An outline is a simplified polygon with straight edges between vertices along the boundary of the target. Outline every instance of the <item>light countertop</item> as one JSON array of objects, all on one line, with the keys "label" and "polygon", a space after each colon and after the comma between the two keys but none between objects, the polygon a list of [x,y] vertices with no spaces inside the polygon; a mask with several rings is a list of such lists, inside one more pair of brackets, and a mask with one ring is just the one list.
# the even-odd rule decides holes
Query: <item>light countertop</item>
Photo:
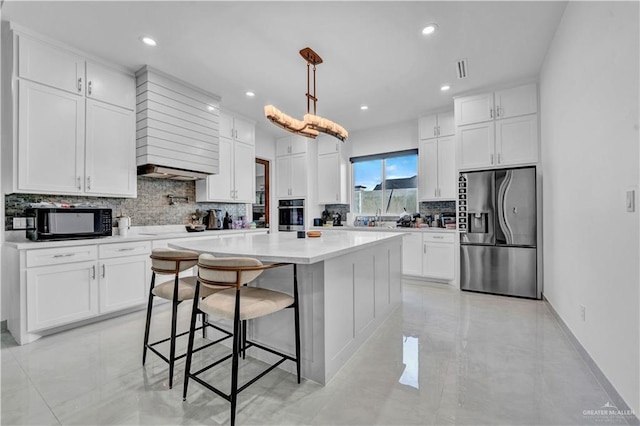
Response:
[{"label": "light countertop", "polygon": [[199,232],[187,232],[184,225],[170,225],[164,226],[133,227],[126,236],[120,236],[116,235],[107,237],[71,240],[51,241],[33,241],[25,239],[25,231],[13,231],[8,233],[5,245],[19,250],[26,249],[46,248],[67,247],[85,245],[120,243],[185,238],[191,239],[212,238],[222,235],[261,233],[270,230],[267,228],[211,230]]},{"label": "light countertop", "polygon": [[265,235],[248,235],[243,238],[228,238],[212,241],[202,241],[194,240],[182,242],[169,243],[169,247],[192,250],[203,253],[209,253],[214,255],[255,257],[265,262],[282,262],[302,264],[311,264],[363,249],[383,242],[402,237],[401,233],[377,232],[357,232],[334,231],[323,233],[319,238],[297,238],[297,232],[281,232]]},{"label": "light countertop", "polygon": [[324,227],[313,227],[314,230],[333,230],[348,231],[371,232],[394,232],[398,233],[417,232],[455,233],[457,233],[457,229],[450,229],[429,227],[415,228],[391,227],[379,226],[381,227],[368,227],[340,226],[334,227],[332,226]]}]

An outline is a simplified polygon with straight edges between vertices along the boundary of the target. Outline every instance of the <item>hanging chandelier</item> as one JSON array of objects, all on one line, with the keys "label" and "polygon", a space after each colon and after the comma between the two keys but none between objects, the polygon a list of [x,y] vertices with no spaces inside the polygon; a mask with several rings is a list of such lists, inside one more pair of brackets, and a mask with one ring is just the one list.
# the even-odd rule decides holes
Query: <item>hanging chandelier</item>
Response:
[{"label": "hanging chandelier", "polygon": [[[266,105],[264,108],[265,116],[274,124],[292,133],[315,139],[320,132],[328,134],[337,138],[344,142],[348,137],[348,132],[340,125],[320,116],[316,115],[316,105],[317,101],[316,92],[316,81],[315,74],[317,65],[323,62],[321,57],[310,48],[306,47],[300,51],[300,55],[304,58],[307,63],[307,114],[305,114],[303,120],[296,119],[282,112],[272,105]],[[313,93],[310,93],[311,84],[310,81],[311,76],[310,71],[310,65],[313,65]],[[311,114],[311,103],[313,103],[313,114]]]}]

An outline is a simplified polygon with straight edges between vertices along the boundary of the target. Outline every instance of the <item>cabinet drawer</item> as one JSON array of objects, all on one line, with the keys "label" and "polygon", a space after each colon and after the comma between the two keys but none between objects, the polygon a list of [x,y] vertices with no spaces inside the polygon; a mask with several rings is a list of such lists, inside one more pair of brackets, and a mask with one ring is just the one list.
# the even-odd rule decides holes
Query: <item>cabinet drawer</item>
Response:
[{"label": "cabinet drawer", "polygon": [[26,267],[32,267],[53,265],[76,262],[96,260],[97,258],[97,245],[93,245],[89,246],[82,246],[58,248],[31,250],[26,251]]},{"label": "cabinet drawer", "polygon": [[424,243],[430,242],[439,243],[453,243],[455,238],[455,234],[451,233],[452,234],[438,233],[423,233]]},{"label": "cabinet drawer", "polygon": [[147,241],[143,241],[139,242],[120,243],[110,244],[104,244],[100,246],[99,253],[101,259],[140,255],[150,255],[151,251],[151,242]]}]

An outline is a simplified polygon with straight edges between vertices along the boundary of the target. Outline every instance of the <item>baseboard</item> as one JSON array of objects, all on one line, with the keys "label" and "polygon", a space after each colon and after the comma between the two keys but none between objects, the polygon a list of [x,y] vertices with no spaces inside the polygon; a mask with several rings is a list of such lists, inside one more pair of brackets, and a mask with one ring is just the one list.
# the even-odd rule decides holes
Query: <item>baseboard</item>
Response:
[{"label": "baseboard", "polygon": [[[550,311],[577,351],[592,373],[609,397],[611,403],[615,405],[619,412],[628,413],[634,413],[628,405],[595,362],[586,350],[568,327],[564,321],[559,315],[547,298],[543,296],[543,300]],[[640,425],[640,421],[636,413],[623,416],[628,425]]]}]

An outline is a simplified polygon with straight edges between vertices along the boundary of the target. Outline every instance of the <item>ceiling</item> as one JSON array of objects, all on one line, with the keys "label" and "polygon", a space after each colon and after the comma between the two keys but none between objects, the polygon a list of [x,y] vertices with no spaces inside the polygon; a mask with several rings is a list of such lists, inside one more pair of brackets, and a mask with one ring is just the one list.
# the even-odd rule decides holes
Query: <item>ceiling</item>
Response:
[{"label": "ceiling", "polygon": [[[317,68],[318,114],[341,124],[350,132],[414,119],[426,113],[452,107],[452,96],[488,87],[536,78],[567,2],[481,2],[395,2],[314,2],[120,1],[7,1],[2,6],[2,18],[134,71],[147,64],[222,97],[222,106],[256,120],[258,126],[273,135],[285,134],[264,118],[263,105],[273,104],[285,113],[301,119],[306,111],[306,63],[297,52],[308,45],[325,60]],[[468,63],[468,78],[457,80],[455,63],[464,58]],[[152,36],[159,44],[153,48],[143,45],[138,38],[143,35]],[[430,36],[421,35],[422,28],[434,21],[439,29]],[[452,86],[448,92],[439,91],[443,83]],[[255,91],[256,97],[248,98],[245,91]],[[369,110],[361,111],[360,105],[369,105]]]}]

